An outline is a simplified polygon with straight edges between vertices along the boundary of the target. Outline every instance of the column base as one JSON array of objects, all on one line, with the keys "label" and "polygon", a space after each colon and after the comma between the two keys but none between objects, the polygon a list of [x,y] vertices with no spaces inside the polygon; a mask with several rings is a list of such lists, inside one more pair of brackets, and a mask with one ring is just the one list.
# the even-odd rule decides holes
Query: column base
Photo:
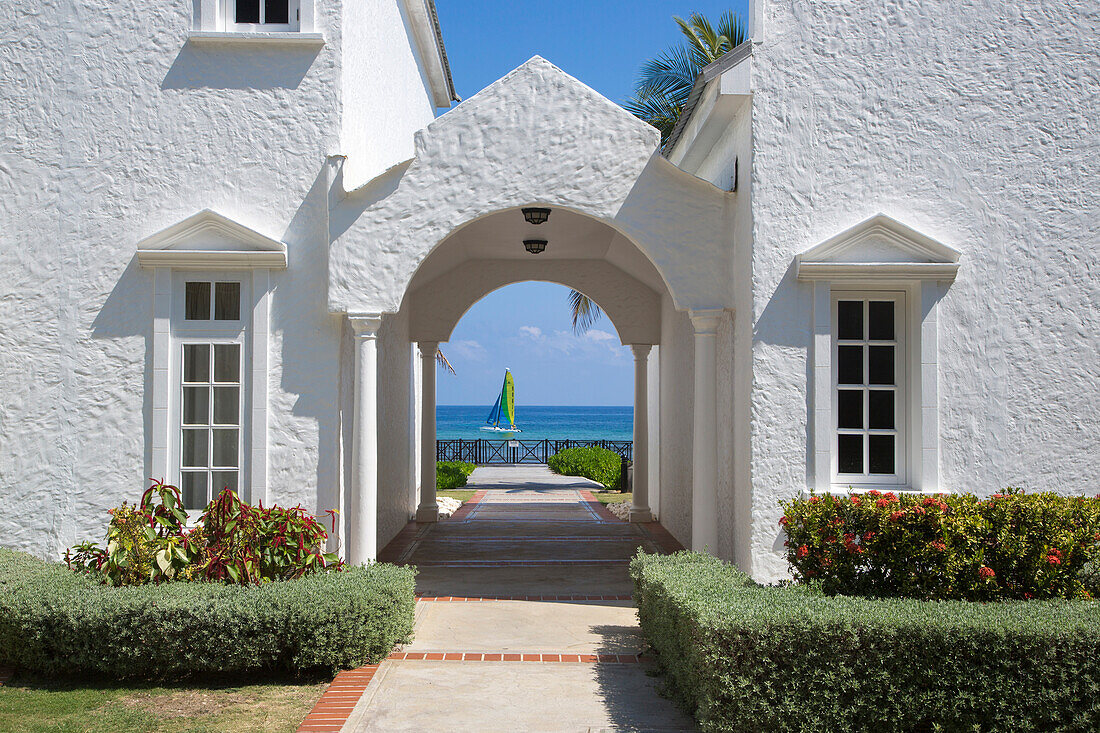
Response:
[{"label": "column base", "polygon": [[644,523],[654,521],[651,510],[647,507],[636,507],[632,506],[630,510],[628,518],[631,523]]},{"label": "column base", "polygon": [[439,518],[439,510],[438,505],[433,504],[428,506],[422,506],[418,507],[415,517],[415,522],[437,522]]}]

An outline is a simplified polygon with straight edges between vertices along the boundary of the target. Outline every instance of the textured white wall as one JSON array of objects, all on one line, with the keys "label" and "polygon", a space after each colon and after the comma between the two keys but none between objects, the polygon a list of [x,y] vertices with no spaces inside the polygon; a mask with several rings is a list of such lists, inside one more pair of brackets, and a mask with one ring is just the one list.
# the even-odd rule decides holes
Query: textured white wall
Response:
[{"label": "textured white wall", "polygon": [[[133,257],[138,240],[207,207],[288,243],[289,269],[272,274],[269,497],[276,502],[322,510],[339,503],[339,320],[327,310],[328,191],[325,158],[341,145],[341,4],[335,0],[316,0],[317,28],[327,39],[322,49],[287,46],[198,46],[187,42],[194,3],[139,3],[134,0],[18,0],[9,4],[0,34],[0,222],[0,356],[0,495],[6,510],[0,518],[0,543],[55,557],[74,541],[102,538],[107,508],[139,497],[148,475],[145,435],[150,422],[151,275],[139,269]],[[371,20],[374,31],[399,48],[404,34],[399,15],[380,14]],[[406,133],[423,122],[421,115],[383,131],[411,145]],[[344,78],[381,73],[353,54]],[[393,57],[383,71],[420,73],[403,57]],[[394,114],[405,114],[425,92],[410,89]]]},{"label": "textured white wall", "polygon": [[355,188],[392,166],[414,156],[413,134],[429,124],[436,115],[428,85],[401,0],[356,0],[344,4],[343,23],[343,73],[341,79],[343,110],[340,152],[348,156],[344,175],[348,188]]},{"label": "textured white wall", "polygon": [[775,578],[787,572],[777,541],[778,499],[798,494],[806,485],[808,351],[811,320],[811,285],[795,282],[789,265],[797,253],[880,211],[892,216],[963,252],[961,273],[939,305],[939,348],[941,475],[945,490],[987,492],[1010,485],[1092,494],[1100,481],[1100,360],[1097,355],[1100,327],[1100,259],[1096,247],[1100,225],[1096,194],[1100,181],[1096,120],[1100,119],[1100,79],[1096,59],[1100,7],[1093,1],[1026,0],[1009,6],[997,1],[852,3],[844,0],[770,0],[764,5],[766,38],[754,51],[753,164],[753,379],[752,397],[753,573],[760,578]]}]

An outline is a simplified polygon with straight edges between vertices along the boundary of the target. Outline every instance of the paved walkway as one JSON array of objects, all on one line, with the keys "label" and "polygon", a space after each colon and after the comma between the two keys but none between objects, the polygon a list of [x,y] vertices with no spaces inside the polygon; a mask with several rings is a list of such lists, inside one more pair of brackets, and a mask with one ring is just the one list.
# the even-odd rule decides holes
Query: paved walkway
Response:
[{"label": "paved walkway", "polygon": [[658,524],[630,524],[616,519],[588,493],[601,487],[584,479],[556,476],[541,466],[478,467],[469,483],[478,492],[453,518],[434,524],[412,525],[387,549],[390,561],[414,564],[419,568],[415,639],[374,670],[353,672],[334,683],[337,694],[356,701],[343,731],[695,731],[692,721],[655,692],[658,681],[650,675],[633,605],[627,563],[640,546],[651,552],[670,550],[675,542]]}]

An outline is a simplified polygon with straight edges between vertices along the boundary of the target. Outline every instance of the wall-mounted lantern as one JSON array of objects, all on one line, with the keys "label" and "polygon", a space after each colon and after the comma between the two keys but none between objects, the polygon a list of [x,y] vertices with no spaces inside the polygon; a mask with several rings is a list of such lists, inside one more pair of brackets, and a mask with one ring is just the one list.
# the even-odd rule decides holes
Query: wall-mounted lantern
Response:
[{"label": "wall-mounted lantern", "polygon": [[547,208],[528,207],[530,208],[523,208],[522,212],[527,222],[536,225],[546,222],[552,210]]},{"label": "wall-mounted lantern", "polygon": [[540,254],[545,250],[548,240],[536,239],[523,240],[524,247],[530,254]]}]

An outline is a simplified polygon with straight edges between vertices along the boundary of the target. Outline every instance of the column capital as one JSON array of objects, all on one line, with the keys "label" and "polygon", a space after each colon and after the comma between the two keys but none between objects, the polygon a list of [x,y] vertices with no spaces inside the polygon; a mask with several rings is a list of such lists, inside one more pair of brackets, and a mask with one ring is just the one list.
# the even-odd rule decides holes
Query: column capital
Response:
[{"label": "column capital", "polygon": [[635,360],[642,361],[646,360],[652,348],[652,344],[631,344],[630,347],[633,353]]},{"label": "column capital", "polygon": [[689,316],[692,322],[696,335],[715,335],[722,318],[726,311],[722,309],[703,309],[699,310],[689,310]]},{"label": "column capital", "polygon": [[439,347],[439,341],[419,341],[418,346],[422,359],[432,359],[434,360]]},{"label": "column capital", "polygon": [[348,320],[355,333],[356,337],[362,339],[373,339],[377,337],[377,334],[382,322],[382,313],[378,312],[373,313],[349,312],[347,315]]}]

